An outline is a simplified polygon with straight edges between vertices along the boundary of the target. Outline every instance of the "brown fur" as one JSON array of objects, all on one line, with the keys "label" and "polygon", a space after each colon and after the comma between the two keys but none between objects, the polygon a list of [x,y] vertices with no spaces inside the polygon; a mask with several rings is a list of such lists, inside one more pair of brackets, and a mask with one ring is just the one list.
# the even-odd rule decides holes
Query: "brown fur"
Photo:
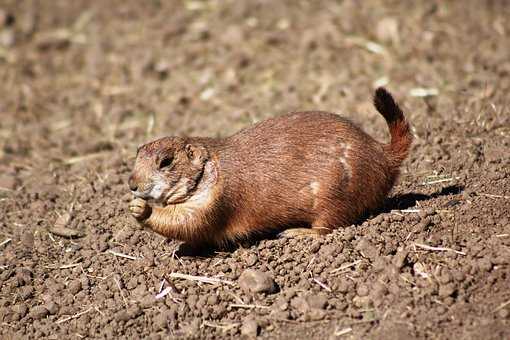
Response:
[{"label": "brown fur", "polygon": [[[374,105],[387,121],[392,140],[387,146],[376,141],[346,119],[334,114],[323,112],[299,112],[268,119],[224,139],[166,137],[144,145],[139,150],[133,173],[130,179],[130,187],[137,197],[130,205],[131,212],[141,223],[166,236],[194,243],[205,242],[219,244],[248,237],[255,233],[298,227],[305,228],[318,235],[353,223],[365,213],[380,207],[398,177],[400,165],[407,155],[413,138],[404,115],[386,89],[378,88],[374,98]],[[173,159],[170,166],[159,169],[161,160],[169,157]],[[151,207],[146,199],[154,199],[164,205]],[[161,196],[159,188],[165,188]]]}]

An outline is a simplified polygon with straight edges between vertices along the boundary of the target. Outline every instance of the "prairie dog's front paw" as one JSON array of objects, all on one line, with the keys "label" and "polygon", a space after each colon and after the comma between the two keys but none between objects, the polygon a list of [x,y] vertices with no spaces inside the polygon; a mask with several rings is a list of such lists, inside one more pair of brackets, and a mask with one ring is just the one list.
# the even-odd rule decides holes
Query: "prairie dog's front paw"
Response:
[{"label": "prairie dog's front paw", "polygon": [[149,217],[151,211],[151,207],[150,206],[147,202],[146,200],[139,198],[134,198],[129,204],[129,210],[132,216],[136,219],[140,221],[145,219]]}]

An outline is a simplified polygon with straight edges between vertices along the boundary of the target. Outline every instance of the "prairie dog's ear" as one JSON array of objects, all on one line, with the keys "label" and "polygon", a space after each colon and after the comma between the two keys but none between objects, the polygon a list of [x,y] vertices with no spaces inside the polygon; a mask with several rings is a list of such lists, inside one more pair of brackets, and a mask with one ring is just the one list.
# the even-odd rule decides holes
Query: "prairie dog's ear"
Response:
[{"label": "prairie dog's ear", "polygon": [[195,144],[187,144],[185,147],[185,151],[189,160],[190,160],[193,165],[199,166],[203,165],[208,158],[209,156],[207,149],[204,146]]}]

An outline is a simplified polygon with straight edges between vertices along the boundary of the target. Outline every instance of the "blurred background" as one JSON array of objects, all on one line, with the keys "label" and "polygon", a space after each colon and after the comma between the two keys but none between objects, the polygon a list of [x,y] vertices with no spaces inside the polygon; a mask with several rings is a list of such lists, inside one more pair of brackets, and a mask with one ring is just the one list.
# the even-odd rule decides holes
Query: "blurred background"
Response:
[{"label": "blurred background", "polygon": [[94,140],[129,147],[162,134],[227,135],[254,121],[288,111],[316,109],[337,112],[349,117],[380,138],[386,136],[385,125],[370,105],[373,87],[386,85],[406,109],[420,136],[425,138],[431,118],[463,120],[459,105],[474,105],[480,99],[506,95],[510,65],[508,57],[508,8],[505,1],[285,1],[58,1],[15,1],[3,0],[0,5],[0,70],[2,99],[0,105],[2,142],[14,135],[26,135],[35,123],[56,138],[37,141],[37,145],[49,152],[57,142],[64,156],[82,152],[78,149]]}]

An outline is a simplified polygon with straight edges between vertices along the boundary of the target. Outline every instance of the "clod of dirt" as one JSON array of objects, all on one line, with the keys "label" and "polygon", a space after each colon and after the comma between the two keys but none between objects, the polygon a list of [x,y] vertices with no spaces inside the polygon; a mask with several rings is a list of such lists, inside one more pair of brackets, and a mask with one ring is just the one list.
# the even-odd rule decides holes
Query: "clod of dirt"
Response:
[{"label": "clod of dirt", "polygon": [[332,257],[335,254],[341,251],[342,251],[342,245],[341,244],[337,245],[322,245],[319,251],[320,255],[324,258]]},{"label": "clod of dirt", "polygon": [[22,287],[19,293],[19,297],[23,300],[26,300],[32,297],[34,293],[35,289],[34,290],[33,286],[25,286],[23,287]]},{"label": "clod of dirt", "polygon": [[370,296],[376,306],[380,305],[382,302],[383,297],[387,294],[388,290],[385,284],[378,282],[374,283],[374,284],[370,293]]},{"label": "clod of dirt", "polygon": [[378,39],[383,42],[391,42],[396,44],[400,41],[399,30],[399,23],[395,18],[391,17],[386,17],[379,21],[376,26],[376,35]]},{"label": "clod of dirt", "polygon": [[324,294],[318,294],[316,295],[308,295],[306,298],[307,303],[310,308],[320,309],[324,309],[326,306],[328,301],[328,297]]},{"label": "clod of dirt", "polygon": [[369,294],[369,289],[367,285],[365,284],[359,284],[357,288],[357,292],[358,296],[363,297],[368,296]]},{"label": "clod of dirt", "polygon": [[301,313],[306,313],[310,308],[305,298],[301,297],[296,297],[291,300],[291,307]]},{"label": "clod of dirt", "polygon": [[125,321],[125,322],[135,318],[142,314],[142,309],[138,306],[133,306],[131,307],[130,307],[126,310],[122,310],[116,314],[115,319],[118,321]]},{"label": "clod of dirt", "polygon": [[246,260],[245,261],[247,266],[253,266],[258,260],[258,258],[256,254],[250,253],[246,258]]},{"label": "clod of dirt", "polygon": [[486,258],[484,258],[480,260],[479,259],[478,266],[482,271],[487,271],[487,272],[491,270],[492,268],[492,264],[490,260]]},{"label": "clod of dirt", "polygon": [[17,278],[19,285],[29,284],[31,281],[32,283],[33,273],[30,269],[26,268],[19,268],[17,269],[16,270],[16,280]]},{"label": "clod of dirt", "polygon": [[299,296],[292,299],[290,304],[293,309],[297,311],[302,315],[301,319],[308,321],[315,321],[324,319],[326,315],[326,311],[324,309],[327,303],[327,297],[322,294],[317,295],[309,295],[305,297]]},{"label": "clod of dirt", "polygon": [[46,307],[49,312],[49,314],[53,315],[57,313],[59,309],[59,307],[55,302],[51,301],[46,305]]},{"label": "clod of dirt", "polygon": [[399,269],[401,269],[404,265],[406,259],[408,255],[409,251],[408,249],[402,249],[400,250],[399,250],[393,259],[393,264]]},{"label": "clod of dirt", "polygon": [[259,334],[260,328],[258,322],[254,319],[250,317],[245,320],[244,321],[241,327],[241,335],[251,338],[255,337]]},{"label": "clod of dirt", "polygon": [[72,33],[69,30],[64,29],[58,30],[54,32],[47,32],[36,35],[36,41],[37,47],[42,50],[53,49],[63,49],[68,47],[71,43],[73,39]]},{"label": "clod of dirt", "polygon": [[356,307],[361,308],[369,308],[371,304],[371,300],[369,296],[355,296],[353,299],[353,303]]},{"label": "clod of dirt", "polygon": [[309,249],[310,253],[315,253],[320,249],[322,242],[318,241],[316,241],[312,243]]},{"label": "clod of dirt", "polygon": [[28,312],[28,308],[26,304],[23,303],[13,306],[13,311],[17,314],[18,314],[20,318],[23,318]]},{"label": "clod of dirt", "polygon": [[50,313],[46,307],[42,306],[39,305],[34,307],[30,310],[29,317],[33,318],[34,319],[41,319],[49,315],[49,313]]},{"label": "clod of dirt", "polygon": [[317,321],[318,320],[322,320],[326,315],[325,308],[327,304],[327,297],[323,294],[314,295],[310,294],[305,297],[299,296],[292,299],[290,303],[291,307],[298,312],[303,315],[302,319],[310,321],[311,320]]},{"label": "clod of dirt", "polygon": [[415,226],[413,230],[415,233],[419,233],[427,230],[427,228],[431,225],[432,221],[430,217],[423,217],[423,219]]},{"label": "clod of dirt", "polygon": [[267,273],[255,270],[250,269],[246,269],[239,278],[239,284],[242,290],[246,292],[255,293],[275,293],[277,290],[277,286],[273,278]]},{"label": "clod of dirt", "polygon": [[21,236],[21,242],[23,246],[27,249],[32,249],[34,245],[34,237],[33,233],[26,231],[28,232],[24,232]]},{"label": "clod of dirt", "polygon": [[78,230],[72,229],[67,227],[71,219],[71,217],[69,213],[65,213],[56,219],[54,226],[49,228],[49,232],[58,236],[69,238],[74,238],[83,236]]},{"label": "clod of dirt", "polygon": [[68,285],[68,289],[71,294],[75,295],[82,290],[82,285],[80,281],[78,280],[74,280]]},{"label": "clod of dirt", "polygon": [[57,218],[54,224],[56,228],[62,228],[67,226],[71,219],[71,215],[68,213],[64,213]]},{"label": "clod of dirt", "polygon": [[363,256],[371,260],[375,260],[379,255],[379,251],[371,242],[364,238],[357,244],[356,248],[359,252],[360,251]]},{"label": "clod of dirt", "polygon": [[0,321],[9,321],[9,320],[11,317],[11,310],[7,307],[2,307],[4,308],[0,308]]},{"label": "clod of dirt", "polygon": [[346,229],[343,234],[342,236],[343,240],[349,242],[353,240],[355,236],[355,234],[353,230],[351,229]]},{"label": "clod of dirt", "polygon": [[154,324],[159,328],[164,329],[168,327],[169,321],[171,317],[171,311],[167,309],[158,313],[154,318]]},{"label": "clod of dirt", "polygon": [[438,282],[441,284],[446,284],[452,281],[452,275],[447,271],[443,270],[443,272],[437,278]]},{"label": "clod of dirt", "polygon": [[287,298],[283,297],[279,297],[272,305],[273,311],[284,311],[288,309],[289,305],[289,301]]},{"label": "clod of dirt", "polygon": [[207,304],[212,306],[217,305],[219,300],[217,295],[210,295],[207,299]]},{"label": "clod of dirt", "polygon": [[148,308],[155,304],[158,301],[152,295],[148,294],[147,293],[140,301],[140,306],[143,308]]},{"label": "clod of dirt", "polygon": [[[428,275],[424,265],[420,262],[416,262],[415,264],[414,262],[413,268],[414,274],[418,276],[427,277]],[[441,282],[440,280],[440,283],[449,283],[447,282]]]},{"label": "clod of dirt", "polygon": [[452,295],[454,293],[456,289],[455,284],[448,284],[444,285],[441,285],[439,289],[439,296],[442,297],[448,297]]},{"label": "clod of dirt", "polygon": [[307,321],[318,321],[324,319],[326,316],[326,311],[325,311],[321,309],[313,308],[306,314],[305,315],[304,320]]}]

